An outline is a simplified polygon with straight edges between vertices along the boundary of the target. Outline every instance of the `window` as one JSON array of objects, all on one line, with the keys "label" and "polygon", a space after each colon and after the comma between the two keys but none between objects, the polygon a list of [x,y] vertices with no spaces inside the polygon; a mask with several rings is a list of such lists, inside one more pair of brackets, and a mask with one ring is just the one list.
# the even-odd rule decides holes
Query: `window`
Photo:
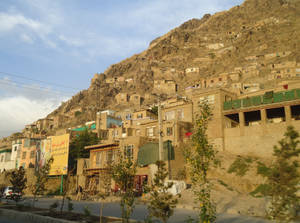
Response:
[{"label": "window", "polygon": [[1,157],[1,161],[2,163],[4,159],[4,155],[2,155]]},{"label": "window", "polygon": [[166,121],[171,120],[175,119],[175,111],[169,111],[165,113],[165,120],[168,120]]},{"label": "window", "polygon": [[118,130],[114,129],[112,132],[112,136],[115,137],[119,136],[118,135]]},{"label": "window", "polygon": [[17,146],[15,146],[14,149],[14,151],[17,151]]},{"label": "window", "polygon": [[214,83],[214,80],[209,81],[212,83]]},{"label": "window", "polygon": [[112,150],[108,150],[106,153],[106,159],[107,163],[109,163],[113,161],[114,159],[114,151]]},{"label": "window", "polygon": [[153,137],[154,135],[154,131],[155,127],[150,127],[146,128],[146,135],[149,137]]},{"label": "window", "polygon": [[220,81],[222,81],[222,78],[217,79]]},{"label": "window", "polygon": [[131,120],[132,117],[131,114],[127,114],[126,116],[126,120]]},{"label": "window", "polygon": [[26,157],[26,152],[23,152],[22,155],[22,159],[25,159]]},{"label": "window", "polygon": [[177,118],[178,120],[182,120],[184,117],[184,113],[182,109],[178,109],[177,112]]},{"label": "window", "polygon": [[171,127],[167,127],[167,136],[169,136],[173,135],[173,128]]},{"label": "window", "polygon": [[96,152],[96,165],[100,165],[101,163],[101,156],[102,152]]},{"label": "window", "polygon": [[128,158],[133,159],[133,150],[134,146],[132,145],[126,145],[128,146],[124,146],[124,155]]},{"label": "window", "polygon": [[138,114],[137,117],[138,119],[143,118],[143,114],[141,113],[142,114]]},{"label": "window", "polygon": [[30,158],[34,158],[35,156],[35,151],[31,151],[30,154]]}]

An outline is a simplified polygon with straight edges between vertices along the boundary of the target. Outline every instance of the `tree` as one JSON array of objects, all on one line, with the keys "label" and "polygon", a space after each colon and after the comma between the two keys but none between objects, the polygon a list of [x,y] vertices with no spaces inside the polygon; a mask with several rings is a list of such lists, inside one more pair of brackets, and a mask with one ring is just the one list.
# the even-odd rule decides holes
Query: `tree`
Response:
[{"label": "tree", "polygon": [[149,187],[150,195],[150,203],[148,207],[148,209],[150,217],[155,217],[161,220],[162,220],[162,222],[166,223],[169,218],[173,215],[174,209],[175,208],[178,201],[174,198],[172,194],[167,191],[174,185],[171,183],[165,183],[166,177],[167,179],[168,174],[167,170],[165,166],[166,165],[164,161],[158,161],[156,162],[157,168],[157,172],[155,173],[154,182],[150,188]]},{"label": "tree", "polygon": [[64,180],[63,181],[62,200],[60,210],[61,214],[62,213],[64,208],[65,202],[66,197],[69,192],[71,188],[70,186],[71,182],[70,183],[71,179],[71,173],[73,173],[74,169],[70,171],[69,170],[66,177],[62,176]]},{"label": "tree", "polygon": [[200,103],[200,113],[201,114],[197,115],[192,136],[191,145],[185,148],[183,152],[189,169],[189,173],[192,183],[192,189],[194,193],[195,197],[195,201],[199,204],[199,222],[214,222],[216,219],[216,207],[215,203],[211,200],[211,189],[212,185],[207,176],[208,171],[211,169],[212,165],[218,164],[218,160],[216,158],[216,152],[211,144],[209,143],[207,135],[207,130],[208,124],[212,116],[212,112],[210,107],[207,102]]},{"label": "tree", "polygon": [[112,177],[117,185],[120,187],[121,193],[121,201],[120,203],[122,215],[122,222],[125,223],[129,223],[129,220],[132,213],[134,209],[135,198],[134,183],[134,179],[136,172],[136,163],[132,161],[133,160],[129,157],[121,155],[119,155],[118,160],[118,161],[112,165]]},{"label": "tree", "polygon": [[[23,194],[23,191],[26,187],[27,179],[25,171],[25,169],[21,166],[18,170],[14,170],[11,174],[10,181],[12,185],[14,194],[15,193],[18,193]],[[18,199],[14,200],[17,202],[18,202]]]},{"label": "tree", "polygon": [[110,195],[111,187],[112,172],[112,168],[110,163],[108,163],[105,169],[107,170],[101,174],[102,178],[101,179],[99,174],[99,182],[104,190],[105,191],[100,191],[98,195],[102,201],[100,207],[100,223],[102,223],[103,209],[104,204],[104,200]]},{"label": "tree", "polygon": [[69,149],[69,166],[71,169],[76,168],[77,161],[76,160],[80,158],[88,158],[89,156],[89,151],[84,149],[85,146],[93,145],[98,143],[99,142],[99,138],[98,138],[96,133],[91,132],[86,129],[86,130],[82,132],[78,135],[74,137],[71,141]]},{"label": "tree", "polygon": [[48,176],[51,166],[51,165],[53,162],[53,157],[46,161],[46,162],[37,172],[35,177],[35,181],[33,185],[31,187],[32,192],[34,196],[32,204],[33,208],[36,199],[36,196],[39,195],[43,194],[45,190],[45,186],[48,180]]},{"label": "tree", "polygon": [[299,204],[299,198],[296,194],[299,189],[300,179],[299,167],[299,163],[298,158],[300,153],[299,140],[299,133],[295,131],[292,126],[288,126],[286,133],[284,134],[284,138],[279,141],[279,146],[275,145],[273,154],[275,159],[270,167],[265,166],[264,164],[260,164],[260,168],[265,170],[258,172],[266,178],[266,184],[263,185],[268,188],[265,192],[267,196],[270,196],[271,200],[270,204],[270,208],[267,212],[268,217],[274,220],[281,222],[288,222],[294,217],[293,212]]}]

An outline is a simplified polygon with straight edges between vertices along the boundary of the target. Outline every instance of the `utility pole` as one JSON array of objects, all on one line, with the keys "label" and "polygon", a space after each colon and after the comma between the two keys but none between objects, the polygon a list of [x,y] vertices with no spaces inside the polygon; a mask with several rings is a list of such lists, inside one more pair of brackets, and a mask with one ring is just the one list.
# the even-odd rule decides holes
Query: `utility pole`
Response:
[{"label": "utility pole", "polygon": [[158,116],[159,132],[159,160],[162,161],[163,161],[164,157],[163,146],[163,138],[162,121],[161,106],[161,102],[159,98],[158,111]]}]

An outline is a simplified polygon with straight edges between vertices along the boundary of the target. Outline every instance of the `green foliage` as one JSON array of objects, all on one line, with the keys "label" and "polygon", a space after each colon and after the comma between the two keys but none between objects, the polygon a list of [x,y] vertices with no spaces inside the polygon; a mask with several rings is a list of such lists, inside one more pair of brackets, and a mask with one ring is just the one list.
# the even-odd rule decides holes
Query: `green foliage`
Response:
[{"label": "green foliage", "polygon": [[186,161],[189,166],[189,173],[191,178],[192,184],[192,189],[194,193],[196,202],[199,203],[199,222],[214,222],[216,219],[216,207],[215,203],[211,200],[211,183],[207,177],[207,173],[211,168],[212,166],[216,166],[219,162],[216,157],[216,152],[213,147],[208,141],[207,133],[207,127],[212,115],[211,109],[207,102],[205,102],[200,105],[200,113],[197,117],[195,122],[194,129],[192,137],[192,145],[184,149],[184,154]]},{"label": "green foliage", "polygon": [[50,159],[46,161],[45,165],[38,170],[35,177],[35,181],[33,185],[31,185],[31,190],[34,196],[32,203],[33,208],[34,206],[34,205],[36,198],[37,195],[43,195],[46,189],[45,186],[48,180],[48,176],[51,166],[51,165],[53,162],[53,158],[50,158]]},{"label": "green foliage", "polygon": [[292,126],[288,126],[286,133],[284,134],[284,138],[279,141],[279,146],[275,145],[273,154],[275,159],[270,167],[263,166],[262,164],[258,172],[262,174],[266,178],[266,182],[264,187],[267,187],[264,192],[271,198],[270,208],[267,212],[269,218],[281,222],[289,222],[294,216],[294,212],[299,204],[299,199],[296,194],[299,189],[300,182],[299,163],[299,157],[300,151],[299,142],[299,133],[295,131]]},{"label": "green foliage", "polygon": [[80,111],[76,111],[74,115],[76,116],[74,117],[77,117],[83,113]]},{"label": "green foliage", "polygon": [[271,189],[269,185],[265,184],[260,184],[254,191],[250,192],[250,196],[251,195],[254,197],[258,197],[267,196],[269,193],[270,189]]},{"label": "green foliage", "polygon": [[[10,181],[13,187],[13,191],[16,192],[20,193],[22,194],[24,189],[26,188],[27,178],[25,173],[25,169],[21,166],[18,170],[14,170],[11,174],[10,179]],[[15,199],[16,203],[18,202],[18,199]]]},{"label": "green foliage", "polygon": [[265,177],[269,176],[270,174],[270,168],[268,167],[264,164],[260,162],[257,162],[257,174],[261,175]]},{"label": "green foliage", "polygon": [[233,188],[232,188],[227,184],[223,181],[219,179],[218,178],[218,182],[229,190],[232,191],[233,191]]},{"label": "green foliage", "polygon": [[136,163],[132,161],[129,157],[124,157],[124,156],[120,154],[118,158],[118,162],[114,163],[112,166],[112,177],[117,185],[120,187],[121,191],[121,201],[120,203],[122,215],[122,222],[125,223],[123,222],[129,223],[129,220],[134,208],[135,198],[134,189],[134,179],[136,172],[136,167],[137,167]]},{"label": "green foliage", "polygon": [[84,210],[84,214],[86,217],[90,217],[91,216],[91,212],[89,207],[88,206],[84,206],[83,212]]},{"label": "green foliage", "polygon": [[161,220],[162,220],[162,222],[166,223],[168,219],[172,216],[174,212],[174,208],[175,208],[178,201],[174,197],[171,193],[167,191],[172,187],[173,183],[165,183],[165,181],[168,175],[167,169],[166,169],[164,161],[157,161],[156,164],[157,168],[157,172],[155,173],[154,182],[149,190],[150,192],[150,203],[148,207],[148,209],[150,217],[155,217]]},{"label": "green foliage", "polygon": [[89,156],[89,151],[83,148],[86,146],[97,144],[99,141],[97,134],[94,133],[89,131],[86,128],[86,130],[82,132],[77,136],[72,139],[69,148],[69,166],[71,169],[76,168],[77,161],[75,161],[79,158],[88,158]]},{"label": "green foliage", "polygon": [[56,201],[49,206],[49,210],[50,212],[54,212],[59,205],[58,201]]},{"label": "green foliage", "polygon": [[230,173],[236,173],[237,176],[244,176],[249,169],[253,160],[252,159],[251,157],[244,157],[238,156],[234,162],[232,163],[227,172]]},{"label": "green foliage", "polygon": [[158,115],[158,106],[155,106],[151,108],[151,112],[157,115]]}]

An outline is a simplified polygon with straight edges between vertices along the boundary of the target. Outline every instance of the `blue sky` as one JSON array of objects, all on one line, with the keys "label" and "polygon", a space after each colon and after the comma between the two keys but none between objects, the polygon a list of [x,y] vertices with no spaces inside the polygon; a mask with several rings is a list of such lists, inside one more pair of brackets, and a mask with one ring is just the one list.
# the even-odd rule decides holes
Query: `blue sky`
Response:
[{"label": "blue sky", "polygon": [[151,41],[192,18],[200,18],[206,13],[213,13],[228,9],[243,2],[239,0],[107,0],[91,0],[87,1],[77,0],[5,0],[0,2],[0,136],[6,136],[16,131],[20,131],[25,125],[45,116],[57,107],[62,101],[66,100],[80,90],[88,88],[93,74],[98,72],[102,72],[111,65],[146,49]]}]

